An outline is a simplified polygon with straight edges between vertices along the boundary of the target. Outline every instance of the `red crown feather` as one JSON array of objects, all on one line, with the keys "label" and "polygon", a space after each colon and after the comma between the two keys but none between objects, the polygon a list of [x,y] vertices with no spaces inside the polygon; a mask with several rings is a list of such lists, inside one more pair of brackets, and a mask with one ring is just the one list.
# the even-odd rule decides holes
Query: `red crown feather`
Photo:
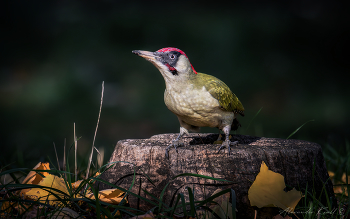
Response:
[{"label": "red crown feather", "polygon": [[[181,50],[177,48],[171,47],[166,47],[168,48],[163,48],[158,50],[157,52],[165,52],[176,51],[182,54],[183,56],[184,54],[187,58],[189,60],[186,54]],[[191,67],[195,74],[197,74],[196,70],[194,69],[191,63],[190,62],[191,66]]]}]

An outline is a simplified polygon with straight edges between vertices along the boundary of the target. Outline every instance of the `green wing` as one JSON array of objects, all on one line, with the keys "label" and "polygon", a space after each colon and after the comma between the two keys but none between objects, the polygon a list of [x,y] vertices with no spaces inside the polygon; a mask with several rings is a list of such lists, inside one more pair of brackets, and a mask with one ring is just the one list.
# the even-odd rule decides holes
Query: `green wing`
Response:
[{"label": "green wing", "polygon": [[242,104],[237,97],[230,89],[225,83],[213,76],[201,73],[198,73],[198,78],[202,79],[199,81],[206,82],[200,86],[204,86],[213,97],[218,100],[220,105],[223,109],[227,111],[231,111],[235,113],[238,113],[244,116],[244,108]]}]

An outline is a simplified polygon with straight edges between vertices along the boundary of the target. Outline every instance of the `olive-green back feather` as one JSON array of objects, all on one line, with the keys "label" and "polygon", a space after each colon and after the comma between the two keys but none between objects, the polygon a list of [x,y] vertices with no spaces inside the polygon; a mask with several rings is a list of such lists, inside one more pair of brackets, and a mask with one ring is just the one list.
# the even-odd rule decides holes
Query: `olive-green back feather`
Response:
[{"label": "olive-green back feather", "polygon": [[195,79],[197,83],[194,83],[200,87],[204,86],[213,97],[218,100],[220,105],[223,109],[227,111],[231,111],[235,113],[238,113],[244,116],[244,108],[242,104],[237,97],[230,89],[225,83],[213,76],[201,73],[199,73],[192,79]]}]

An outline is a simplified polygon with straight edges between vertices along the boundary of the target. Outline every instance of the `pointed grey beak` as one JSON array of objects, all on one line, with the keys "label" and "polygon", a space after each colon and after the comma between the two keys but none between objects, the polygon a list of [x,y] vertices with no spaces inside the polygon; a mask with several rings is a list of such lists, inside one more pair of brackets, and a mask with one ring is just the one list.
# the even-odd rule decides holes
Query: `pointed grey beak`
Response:
[{"label": "pointed grey beak", "polygon": [[154,56],[156,55],[152,52],[140,50],[133,50],[132,53],[133,53],[144,58],[149,61],[153,62],[157,60],[155,58],[158,56]]}]

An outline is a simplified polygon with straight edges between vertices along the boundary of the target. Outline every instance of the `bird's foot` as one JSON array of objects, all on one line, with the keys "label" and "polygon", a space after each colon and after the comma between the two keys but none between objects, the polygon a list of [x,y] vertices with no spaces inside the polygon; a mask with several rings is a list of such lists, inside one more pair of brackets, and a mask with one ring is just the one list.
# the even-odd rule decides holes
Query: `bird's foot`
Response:
[{"label": "bird's foot", "polygon": [[169,157],[169,156],[168,152],[169,148],[174,147],[176,151],[177,152],[178,152],[177,147],[185,145],[183,144],[185,143],[178,141],[180,140],[173,140],[171,144],[166,148],[166,153],[165,151],[166,157],[170,158]]},{"label": "bird's foot", "polygon": [[222,148],[227,147],[228,149],[228,153],[230,156],[230,148],[231,150],[230,146],[237,146],[239,142],[237,141],[232,142],[228,139],[224,141],[220,147],[218,151],[218,154]]}]

